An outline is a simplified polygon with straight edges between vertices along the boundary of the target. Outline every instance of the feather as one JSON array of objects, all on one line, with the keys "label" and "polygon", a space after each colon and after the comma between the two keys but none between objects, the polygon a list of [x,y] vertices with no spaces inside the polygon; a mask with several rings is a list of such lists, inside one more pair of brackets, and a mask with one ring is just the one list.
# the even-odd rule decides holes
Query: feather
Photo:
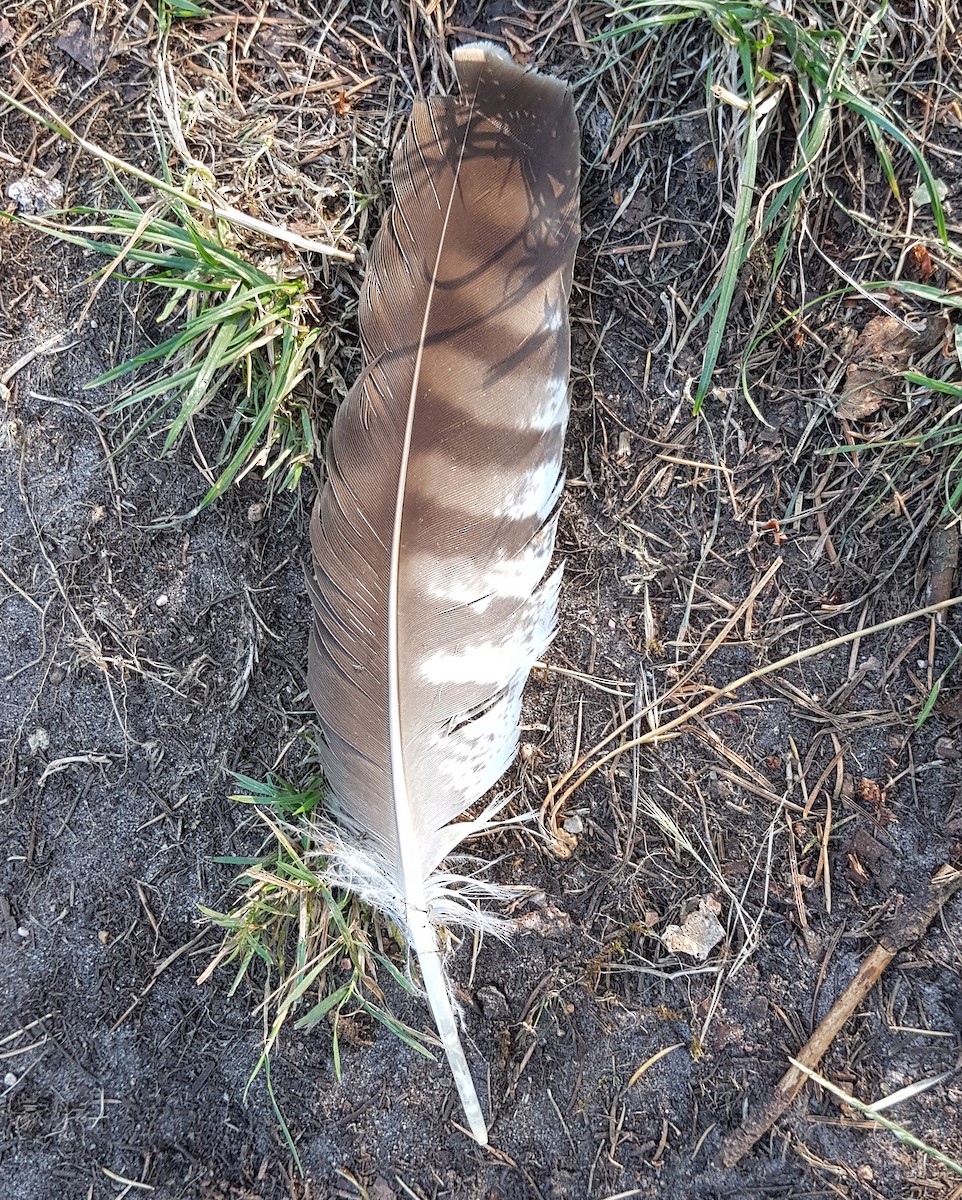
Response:
[{"label": "feather", "polygon": [[308,681],[319,718],[322,763],[331,794],[330,867],[333,877],[392,918],[419,960],[423,983],[473,1136],[484,1145],[486,1126],[459,1039],[455,1009],[443,974],[436,927],[456,923],[488,927],[474,900],[491,886],[440,865],[466,837],[492,825],[498,805],[467,821],[458,820],[498,781],[517,753],[522,685],[554,633],[560,569],[545,579],[553,549],[562,476],[561,457],[569,404],[570,337],[567,310],[578,231],[579,138],[571,93],[560,81],[522,69],[496,47],[477,42],[454,51],[462,97],[418,101],[391,164],[395,199],[373,244],[361,298],[362,374],[337,413],[327,445],[327,478],[312,519],[314,621]]}]

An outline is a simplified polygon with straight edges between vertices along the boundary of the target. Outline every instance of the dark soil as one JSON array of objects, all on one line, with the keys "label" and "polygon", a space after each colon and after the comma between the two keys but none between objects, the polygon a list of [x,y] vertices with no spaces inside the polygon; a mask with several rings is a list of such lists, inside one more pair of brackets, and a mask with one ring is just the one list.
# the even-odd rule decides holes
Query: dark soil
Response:
[{"label": "dark soil", "polygon": [[[726,1172],[714,1165],[723,1137],[755,1111],[886,928],[941,864],[959,861],[962,832],[960,690],[953,674],[921,729],[914,725],[933,682],[953,660],[960,617],[914,621],[822,654],[741,689],[671,738],[590,776],[559,817],[577,843],[565,859],[526,833],[496,845],[498,878],[541,888],[525,931],[508,944],[462,945],[449,966],[465,1008],[469,1053],[492,1115],[492,1147],[483,1151],[456,1127],[460,1113],[447,1073],[374,1026],[342,1045],[339,1085],[325,1031],[283,1034],[270,1078],[304,1168],[297,1174],[261,1075],[245,1092],[263,1037],[251,986],[228,996],[229,969],[196,986],[218,943],[197,907],[227,908],[236,869],[214,859],[258,852],[263,827],[231,799],[231,773],[298,772],[311,719],[304,681],[309,613],[302,571],[313,482],[270,503],[254,475],[188,524],[156,527],[193,506],[204,486],[188,442],[165,458],[152,437],[111,458],[121,436],[84,384],[130,350],[136,292],[114,280],[80,326],[93,264],[80,253],[7,222],[0,224],[0,606],[2,762],[0,904],[0,1197],[27,1200],[154,1194],[160,1200],[278,1200],[283,1197],[885,1197],[959,1198],[958,1177],[810,1087],[740,1165]],[[872,315],[861,303],[812,320],[818,332],[768,384],[765,429],[731,388],[711,399],[700,422],[656,346],[665,327],[658,292],[679,289],[700,260],[690,223],[709,219],[713,200],[697,147],[708,134],[698,115],[660,128],[653,155],[678,162],[667,197],[660,181],[611,226],[631,168],[585,178],[585,237],[575,301],[575,400],[559,551],[568,563],[560,633],[547,661],[574,674],[538,672],[530,685],[524,763],[504,782],[539,808],[551,780],[630,715],[639,676],[662,697],[702,655],[767,571],[775,572],[680,693],[688,704],[758,666],[929,603],[931,538],[940,527],[939,463],[930,456],[905,468],[895,505],[879,467],[815,453],[841,438],[829,418],[808,434],[828,372],[820,355]],[[920,942],[898,956],[821,1063],[824,1075],[866,1102],[959,1066],[962,1031],[962,899],[955,897]],[[101,172],[10,111],[0,117],[0,184],[21,176],[27,160],[82,192]],[[957,1161],[962,1159],[962,1074],[887,1113]],[[657,935],[709,893],[719,898],[728,937],[705,964],[666,951]],[[60,109],[80,109],[89,72],[54,46],[68,5],[52,5],[57,19],[31,49],[58,78]],[[125,143],[123,111],[150,83],[132,67],[114,81],[114,123],[98,118],[102,141]],[[663,255],[610,254],[605,246],[646,242],[658,220]],[[429,1020],[420,1002],[391,994],[397,1015],[421,1029]],[[859,248],[851,227],[832,232],[837,259],[852,264]],[[653,803],[672,818],[698,857],[651,818]],[[962,203],[959,181],[942,162],[950,216]],[[751,327],[753,295],[747,280],[741,323]],[[199,440],[217,436],[214,418],[197,423]],[[586,159],[597,153],[597,135],[586,125]],[[643,271],[647,290],[625,291]]]}]

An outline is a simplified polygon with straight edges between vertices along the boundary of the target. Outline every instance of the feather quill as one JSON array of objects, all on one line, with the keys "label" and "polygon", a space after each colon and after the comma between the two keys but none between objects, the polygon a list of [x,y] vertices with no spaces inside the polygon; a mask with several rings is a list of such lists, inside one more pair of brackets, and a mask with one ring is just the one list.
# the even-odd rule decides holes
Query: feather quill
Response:
[{"label": "feather quill", "polygon": [[562,82],[521,68],[496,47],[477,42],[454,51],[461,97],[418,101],[392,163],[393,203],[374,241],[361,298],[362,374],[336,415],[327,446],[327,478],[312,519],[314,621],[308,681],[319,718],[322,762],[332,796],[331,867],[335,877],[392,918],[419,959],[423,983],[473,1136],[484,1145],[487,1128],[458,1035],[455,1010],[442,969],[436,926],[485,923],[474,901],[485,884],[439,866],[466,837],[493,824],[497,805],[473,820],[459,820],[497,781],[517,754],[522,685],[554,633],[560,569],[545,579],[554,544],[569,393],[570,339],[567,306],[578,234],[579,136],[571,93]]}]

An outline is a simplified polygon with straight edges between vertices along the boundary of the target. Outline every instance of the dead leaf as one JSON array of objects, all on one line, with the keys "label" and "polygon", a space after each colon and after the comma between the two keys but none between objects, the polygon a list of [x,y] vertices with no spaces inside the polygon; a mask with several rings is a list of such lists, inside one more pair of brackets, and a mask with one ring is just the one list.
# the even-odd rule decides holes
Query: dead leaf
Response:
[{"label": "dead leaf", "polygon": [[851,851],[866,871],[876,876],[891,857],[891,853],[888,848],[861,825],[857,825],[852,836]]},{"label": "dead leaf", "polygon": [[712,1049],[716,1052],[720,1052],[730,1046],[742,1046],[744,1042],[744,1028],[741,1024],[730,1022],[722,1018],[713,1024],[711,1031],[711,1037]]},{"label": "dead leaf", "polygon": [[893,316],[882,314],[871,319],[856,340],[846,374],[844,391],[835,411],[837,418],[848,420],[863,420],[873,415],[887,402],[898,398],[901,388],[901,376],[913,356],[925,353],[941,342],[945,327],[945,319],[940,315],[930,316],[920,330],[907,327]]},{"label": "dead leaf", "polygon": [[663,944],[672,953],[690,955],[700,961],[704,961],[716,945],[723,939],[725,932],[718,919],[721,909],[721,903],[712,895],[707,895],[699,900],[697,908],[686,916],[681,926],[673,925],[666,927],[662,937]]},{"label": "dead leaf", "polygon": [[55,46],[92,74],[96,73],[103,64],[109,53],[109,40],[102,31],[96,31],[78,16],[69,21],[63,33],[55,42]]},{"label": "dead leaf", "polygon": [[927,283],[934,272],[934,265],[930,253],[926,247],[920,243],[917,243],[910,248],[906,257],[906,265],[910,276],[918,282]]},{"label": "dead leaf", "polygon": [[546,937],[561,937],[571,930],[571,920],[568,914],[552,905],[548,904],[541,909],[528,912],[514,919],[513,924],[517,930],[527,933],[536,933]]},{"label": "dead leaf", "polygon": [[854,853],[848,852],[847,857],[849,865],[848,877],[851,881],[861,885],[867,884],[870,879],[868,874]]},{"label": "dead leaf", "polygon": [[13,26],[6,17],[0,17],[0,48],[13,42],[14,36]]}]

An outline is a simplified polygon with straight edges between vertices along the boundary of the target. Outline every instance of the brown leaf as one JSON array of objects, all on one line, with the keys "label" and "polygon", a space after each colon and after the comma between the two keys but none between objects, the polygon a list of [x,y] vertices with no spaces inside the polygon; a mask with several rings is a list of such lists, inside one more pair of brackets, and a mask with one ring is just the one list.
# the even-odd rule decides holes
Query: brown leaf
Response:
[{"label": "brown leaf", "polygon": [[677,954],[682,953],[693,957],[700,961],[704,961],[714,947],[725,935],[725,931],[718,919],[718,915],[721,911],[721,905],[713,895],[707,895],[698,901],[698,908],[686,916],[681,926],[673,925],[666,927],[662,936],[663,943],[670,952]]},{"label": "brown leaf", "polygon": [[546,937],[561,937],[571,930],[571,920],[569,914],[547,903],[542,909],[528,912],[516,918],[512,924],[517,930],[528,933],[536,933]]},{"label": "brown leaf", "polygon": [[848,420],[863,420],[873,415],[888,401],[897,399],[901,388],[901,376],[913,356],[927,352],[940,342],[945,328],[945,319],[940,315],[930,316],[920,330],[910,328],[893,316],[882,314],[871,319],[856,340],[846,375],[843,393],[835,411],[837,418]]},{"label": "brown leaf", "polygon": [[92,26],[86,24],[78,17],[74,17],[67,25],[64,32],[55,42],[55,46],[92,74],[97,72],[107,57],[109,50],[109,41],[102,31],[95,31]]},{"label": "brown leaf", "polygon": [[919,282],[927,283],[934,271],[934,265],[930,253],[924,245],[917,243],[909,249],[906,259],[906,265],[909,276]]}]

